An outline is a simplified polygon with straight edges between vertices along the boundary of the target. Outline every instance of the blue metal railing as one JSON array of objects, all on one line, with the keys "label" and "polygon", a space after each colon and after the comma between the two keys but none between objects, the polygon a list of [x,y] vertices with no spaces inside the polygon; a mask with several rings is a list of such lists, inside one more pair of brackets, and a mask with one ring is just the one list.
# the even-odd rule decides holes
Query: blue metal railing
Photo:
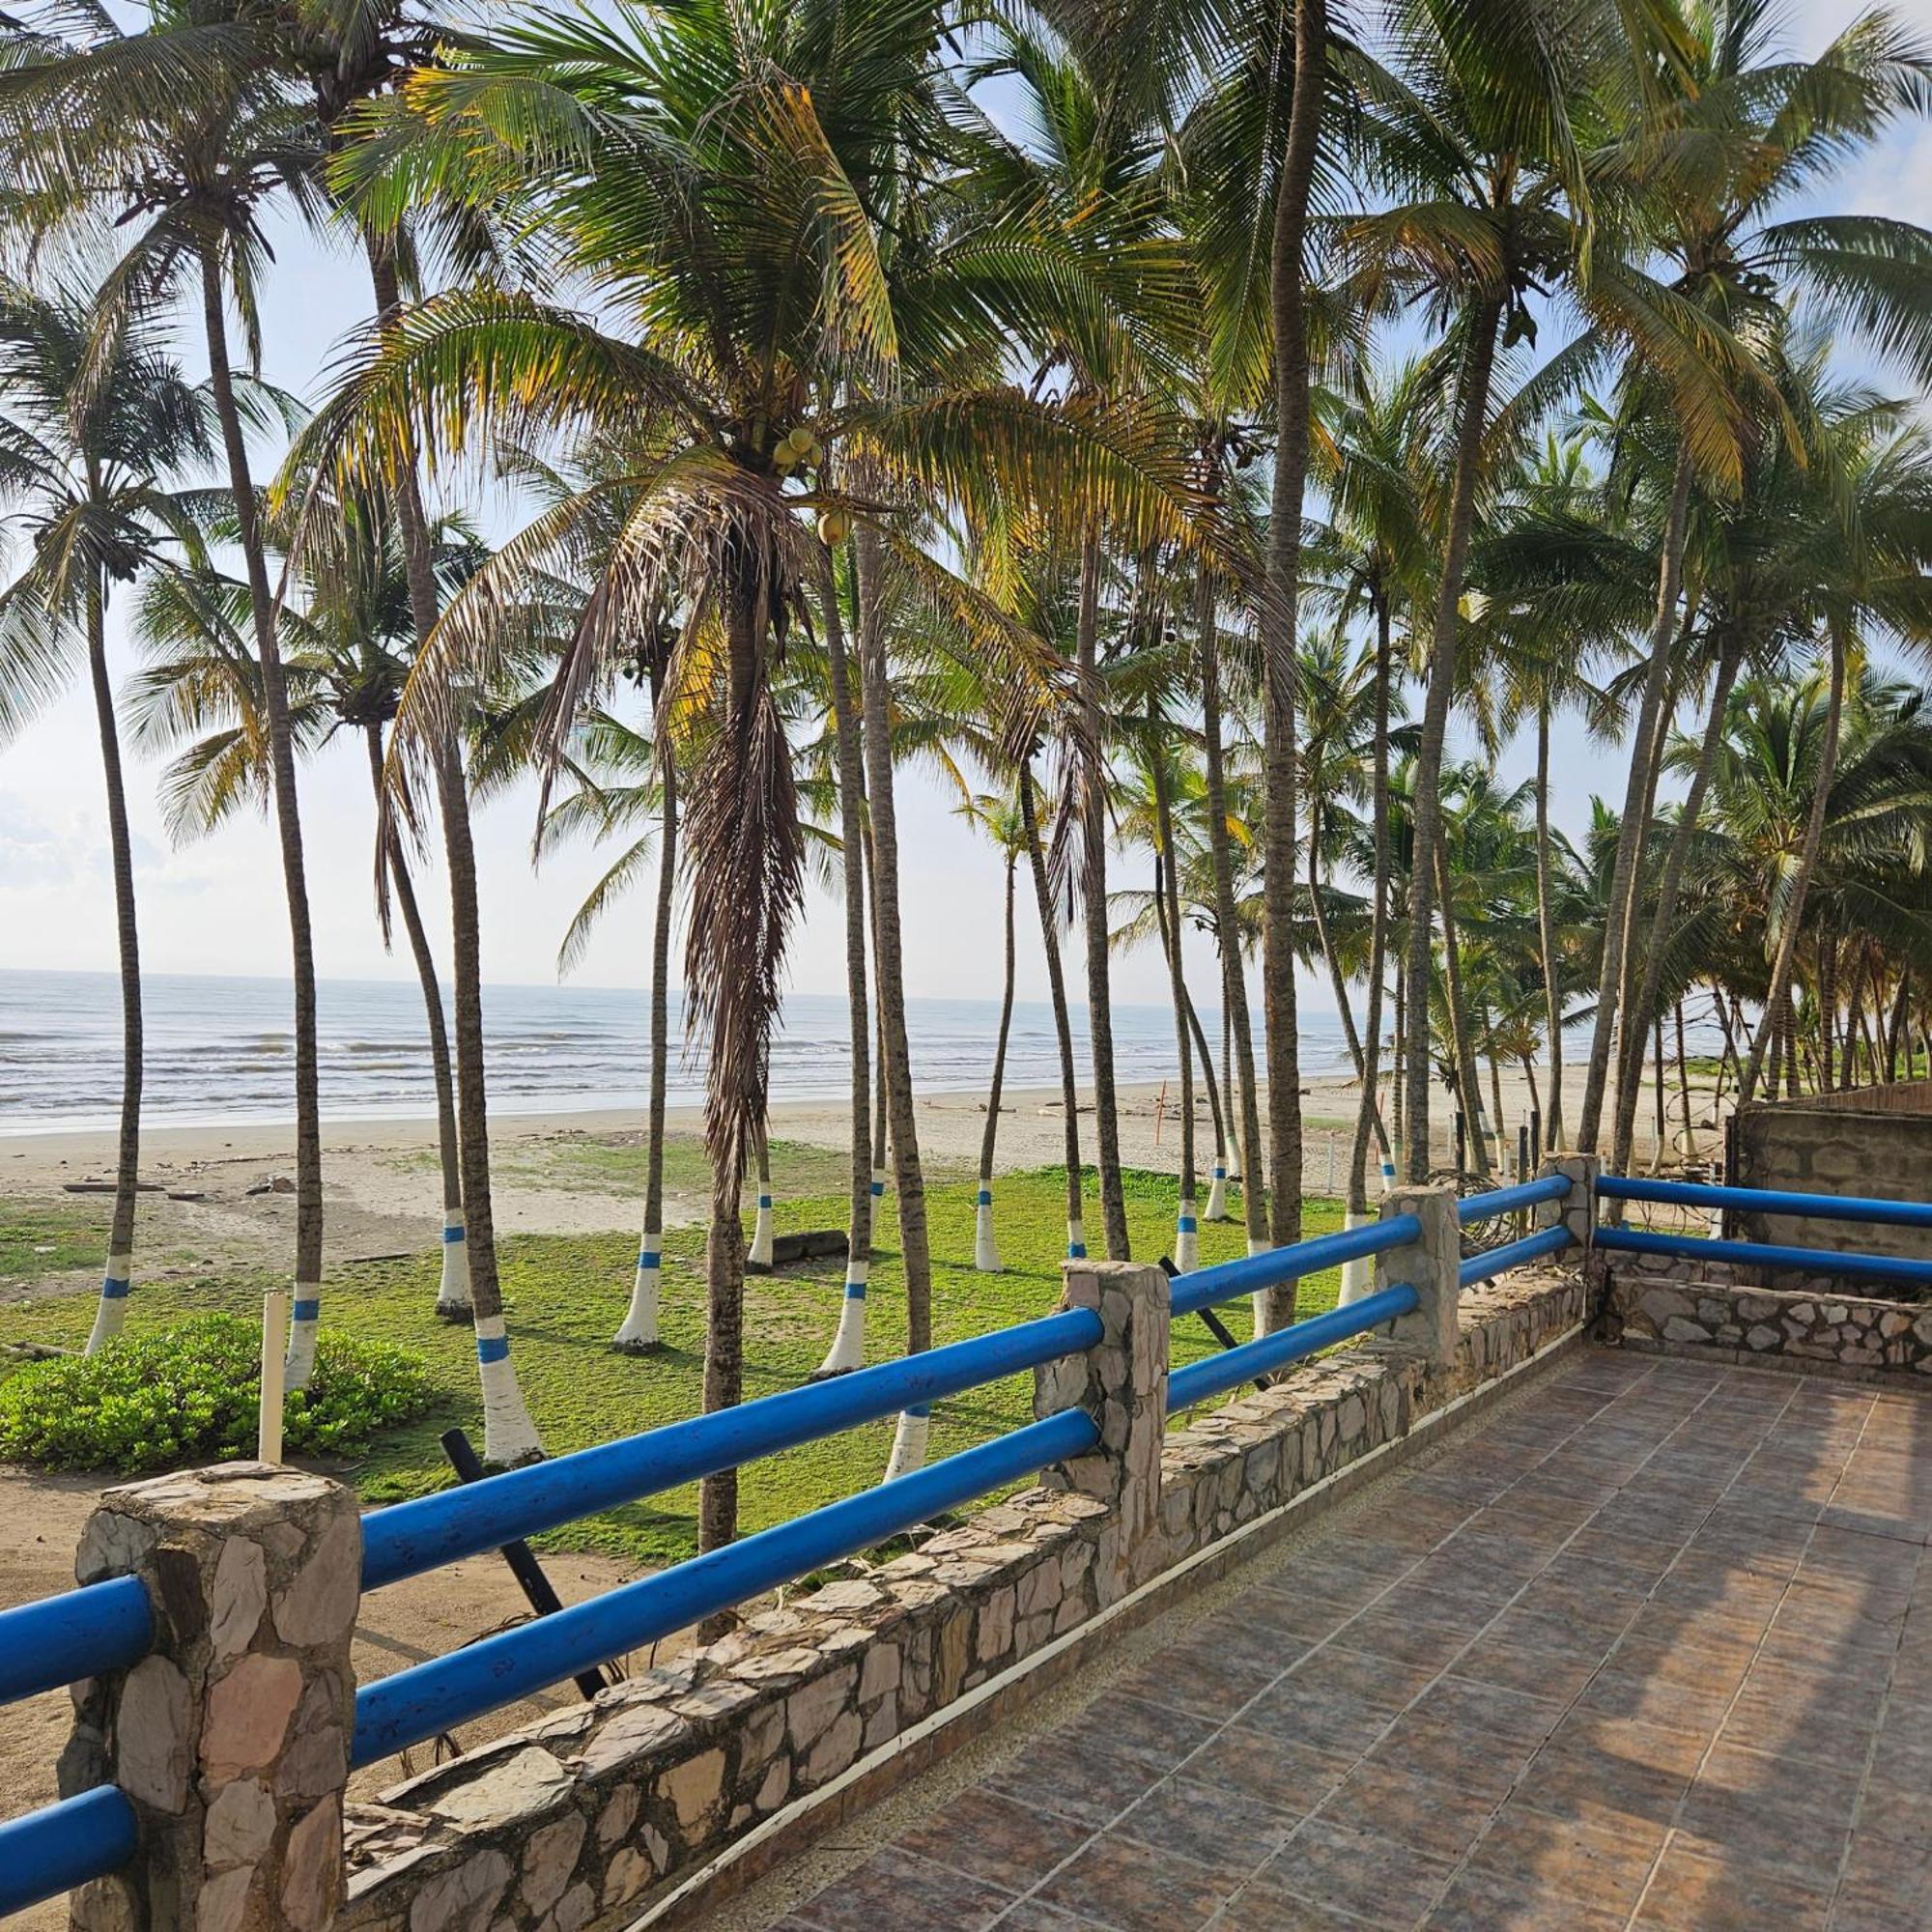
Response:
[{"label": "blue metal railing", "polygon": [[102,1786],[15,1819],[0,1822],[0,1916],[20,1911],[119,1868],[132,1857],[136,1842],[136,1818],[130,1803],[117,1787]]},{"label": "blue metal railing", "polygon": [[1172,1413],[1200,1404],[1262,1374],[1272,1372],[1412,1312],[1420,1303],[1417,1290],[1404,1282],[1248,1343],[1170,1371],[1167,1408]]},{"label": "blue metal railing", "polygon": [[1378,1254],[1421,1238],[1419,1218],[1406,1213],[1190,1272],[1175,1280],[1171,1309],[1176,1316],[1190,1314],[1245,1293],[1267,1289],[1355,1260]]},{"label": "blue metal railing", "polygon": [[1522,1210],[1543,1203],[1563,1199],[1568,1193],[1572,1182],[1563,1175],[1549,1175],[1495,1190],[1463,1198],[1458,1203],[1458,1222],[1463,1226]]},{"label": "blue metal railing", "polygon": [[365,1765],[591,1666],[640,1648],[760,1592],[790,1580],[1058,1461],[1085,1453],[1097,1444],[1098,1429],[1087,1411],[1069,1408],[906,1475],[578,1605],[365,1686],[356,1694],[352,1764]]},{"label": "blue metal railing", "polygon": [[364,1519],[362,1587],[371,1590],[470,1554],[878,1419],[994,1381],[1097,1345],[1102,1330],[1096,1314],[1072,1310],[827,1380],[782,1392],[373,1512]]},{"label": "blue metal railing", "polygon": [[0,1612],[0,1704],[59,1689],[86,1677],[129,1666],[149,1652],[155,1634],[147,1590],[137,1578],[122,1576]]},{"label": "blue metal railing", "polygon": [[1559,1224],[1463,1261],[1459,1267],[1459,1287],[1465,1289],[1480,1284],[1508,1269],[1558,1252],[1571,1244],[1572,1236],[1567,1227]]},{"label": "blue metal railing", "polygon": [[1596,1245],[1607,1250],[1739,1264],[1763,1268],[1791,1268],[1846,1279],[1899,1282],[1922,1288],[1932,1287],[1932,1262],[1843,1252],[1828,1249],[1755,1243],[1603,1225],[1595,1233]]},{"label": "blue metal railing", "polygon": [[1605,1176],[1600,1179],[1599,1192],[1606,1199],[1720,1208],[1805,1217],[1822,1217],[1882,1225],[1932,1230],[1932,1205],[1869,1197],[1837,1196],[1718,1184],[1683,1182]]}]

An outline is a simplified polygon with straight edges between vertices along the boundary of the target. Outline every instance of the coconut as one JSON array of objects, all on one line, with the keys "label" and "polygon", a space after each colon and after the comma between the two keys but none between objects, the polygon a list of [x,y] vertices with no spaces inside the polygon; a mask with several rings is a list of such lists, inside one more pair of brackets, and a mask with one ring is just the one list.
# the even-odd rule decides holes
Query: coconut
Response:
[{"label": "coconut", "polygon": [[835,547],[846,540],[851,531],[851,519],[847,513],[840,509],[831,508],[821,512],[817,521],[817,527],[820,538],[829,546]]}]

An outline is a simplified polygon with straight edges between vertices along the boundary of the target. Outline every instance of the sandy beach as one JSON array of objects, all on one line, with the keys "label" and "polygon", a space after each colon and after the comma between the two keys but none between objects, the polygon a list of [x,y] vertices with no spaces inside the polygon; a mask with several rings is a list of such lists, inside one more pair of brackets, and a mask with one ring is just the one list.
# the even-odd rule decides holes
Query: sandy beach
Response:
[{"label": "sandy beach", "polygon": [[[144,1240],[160,1242],[168,1268],[280,1260],[293,1234],[294,1198],[273,1185],[293,1170],[293,1131],[287,1124],[150,1125],[143,1134]],[[508,1234],[575,1234],[632,1228],[638,1213],[640,1122],[631,1111],[503,1113],[492,1122],[496,1226]],[[437,1239],[440,1206],[435,1122],[425,1119],[340,1121],[324,1125],[327,1260],[336,1264],[417,1250]],[[111,1178],[114,1145],[108,1133],[71,1131],[0,1136],[0,1197],[43,1200]],[[1321,1080],[1305,1088],[1304,1186],[1329,1195],[1345,1188],[1357,1091],[1352,1081]],[[982,1095],[933,1092],[918,1097],[922,1153],[935,1178],[964,1177],[976,1169],[986,1118]],[[1056,1163],[1063,1154],[1062,1101],[1058,1088],[1009,1089],[1002,1106],[996,1167],[1007,1172]],[[1148,1082],[1120,1090],[1122,1155],[1129,1164],[1157,1169],[1179,1167],[1179,1125],[1173,1086]],[[773,1139],[836,1154],[847,1146],[846,1107],[835,1100],[789,1100],[773,1105]],[[670,1225],[701,1219],[706,1208],[701,1174],[689,1156],[668,1171],[667,1220]],[[1707,1086],[1692,1093],[1700,1154],[1714,1156],[1719,1141]],[[1503,1082],[1504,1112],[1512,1131],[1530,1110],[1529,1086],[1520,1071]],[[668,1125],[692,1156],[702,1129],[699,1108],[671,1107]],[[1213,1156],[1212,1123],[1205,1098],[1197,1096],[1197,1158],[1205,1180]],[[1450,1111],[1440,1094],[1433,1118],[1439,1160],[1449,1159]],[[839,1169],[833,1160],[815,1164],[814,1189],[838,1192]],[[1092,1160],[1092,1100],[1081,1094],[1083,1148]],[[1650,1108],[1638,1127],[1639,1160],[1650,1159]]]}]

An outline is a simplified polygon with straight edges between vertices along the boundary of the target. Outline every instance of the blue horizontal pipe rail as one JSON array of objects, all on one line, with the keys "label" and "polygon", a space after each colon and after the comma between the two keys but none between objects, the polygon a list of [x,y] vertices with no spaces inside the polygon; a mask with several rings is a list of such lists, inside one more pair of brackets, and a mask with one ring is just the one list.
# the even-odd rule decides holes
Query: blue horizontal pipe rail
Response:
[{"label": "blue horizontal pipe rail", "polygon": [[1414,1214],[1399,1215],[1190,1272],[1176,1279],[1172,1295],[1172,1312],[1179,1317],[1247,1293],[1264,1290],[1421,1239],[1421,1224]]},{"label": "blue horizontal pipe rail", "polygon": [[1788,1268],[1856,1280],[1889,1281],[1932,1289],[1932,1262],[1815,1248],[1745,1242],[1604,1225],[1595,1232],[1596,1245],[1609,1250],[1743,1264],[1765,1269]]},{"label": "blue horizontal pipe rail", "polygon": [[363,1520],[362,1588],[369,1591],[469,1555],[869,1422],[939,1400],[1096,1346],[1102,1333],[1098,1317],[1092,1310],[1071,1310],[827,1380],[803,1386],[373,1512]]},{"label": "blue horizontal pipe rail", "polygon": [[1570,1190],[1571,1180],[1563,1175],[1549,1175],[1503,1188],[1460,1199],[1457,1208],[1459,1225],[1464,1226],[1529,1208],[1540,1204],[1564,1198]]},{"label": "blue horizontal pipe rail", "polygon": [[146,1588],[133,1577],[119,1577],[0,1612],[0,1705],[129,1665],[147,1654],[154,1642],[152,1612]]},{"label": "blue horizontal pipe rail", "polygon": [[708,1616],[887,1538],[1055,1462],[1086,1453],[1098,1441],[1097,1427],[1086,1410],[1067,1409],[896,1479],[586,1601],[362,1687],[356,1694],[352,1764],[365,1765],[703,1620]]},{"label": "blue horizontal pipe rail", "polygon": [[1403,1282],[1250,1342],[1170,1372],[1167,1408],[1171,1414],[1220,1395],[1260,1375],[1270,1373],[1414,1311],[1420,1300],[1414,1286]]},{"label": "blue horizontal pipe rail", "polygon": [[116,1786],[102,1786],[15,1819],[0,1822],[0,1917],[23,1910],[122,1868],[132,1857],[136,1847],[136,1819],[131,1804]]},{"label": "blue horizontal pipe rail", "polygon": [[1480,1284],[1506,1270],[1555,1253],[1570,1245],[1572,1237],[1568,1229],[1560,1224],[1462,1261],[1459,1269],[1459,1286],[1464,1289]]},{"label": "blue horizontal pipe rail", "polygon": [[1790,1215],[1797,1217],[1822,1217],[1882,1225],[1932,1230],[1932,1204],[1865,1197],[1838,1196],[1705,1183],[1682,1182],[1605,1176],[1599,1181],[1599,1192],[1607,1199]]}]

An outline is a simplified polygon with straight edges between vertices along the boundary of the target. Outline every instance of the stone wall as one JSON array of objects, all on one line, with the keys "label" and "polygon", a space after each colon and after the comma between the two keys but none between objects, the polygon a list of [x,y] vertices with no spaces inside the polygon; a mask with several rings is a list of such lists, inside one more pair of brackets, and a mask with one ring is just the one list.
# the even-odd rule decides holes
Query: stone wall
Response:
[{"label": "stone wall", "polygon": [[1619,1254],[1603,1258],[1608,1264],[1605,1301],[1613,1330],[1626,1348],[1665,1353],[1721,1354],[1725,1359],[1868,1380],[1903,1376],[1932,1378],[1932,1308],[1849,1293],[1841,1277],[1806,1277],[1795,1288],[1765,1286],[1757,1271],[1706,1261]]},{"label": "stone wall", "polygon": [[[993,1507],[866,1575],[752,1616],[732,1634],[549,1719],[386,1791],[380,1804],[350,1807],[348,1899],[337,1924],[364,1932],[573,1932],[607,1919],[624,1923],[761,1823],[842,1779],[840,1798],[955,1745],[1078,1654],[1078,1633],[1099,1613],[1118,1550],[1115,1513],[1090,1495],[1040,1487]],[[1519,1272],[1463,1295],[1454,1358],[1435,1365],[1412,1350],[1382,1340],[1350,1347],[1169,1433],[1162,1453],[1158,1507],[1133,1569],[1152,1583],[1119,1608],[1149,1613],[1212,1573],[1213,1558],[1182,1579],[1156,1577],[1249,1528],[1225,1560],[1251,1553],[1271,1514],[1407,1438],[1417,1424],[1578,1329],[1585,1309],[1582,1276],[1575,1269]],[[822,1804],[795,1832],[837,1822],[836,1804]],[[964,1698],[969,1718],[926,1723]]]},{"label": "stone wall", "polygon": [[[1733,1185],[1919,1202],[1932,1200],[1932,1080],[1745,1106],[1732,1117],[1726,1130],[1726,1179]],[[1932,1260],[1932,1234],[1922,1230],[1753,1212],[1730,1212],[1725,1217],[1725,1235],[1737,1239]],[[1797,1283],[1785,1277],[1777,1285],[1795,1289]]]}]

